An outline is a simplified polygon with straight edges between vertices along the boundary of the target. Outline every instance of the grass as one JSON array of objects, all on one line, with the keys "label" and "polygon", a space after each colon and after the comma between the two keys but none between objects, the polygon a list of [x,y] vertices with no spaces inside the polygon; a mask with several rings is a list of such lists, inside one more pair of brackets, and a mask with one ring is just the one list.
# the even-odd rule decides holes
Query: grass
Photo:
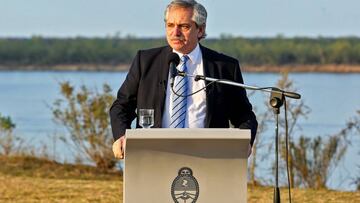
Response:
[{"label": "grass", "polygon": [[[98,202],[122,202],[122,173],[115,171],[102,171],[90,166],[64,164],[60,164],[53,161],[31,157],[6,157],[0,156],[0,202]],[[293,198],[293,202],[347,202],[360,202],[360,192],[345,192],[326,190],[296,189],[292,191]],[[260,203],[265,202],[272,202],[273,194],[273,187],[267,187],[253,186],[249,185],[248,190],[248,202]],[[281,188],[281,202],[288,202],[287,195],[288,197],[287,189]]]},{"label": "grass", "polygon": [[122,202],[122,181],[118,178],[114,178],[114,180],[96,180],[64,179],[41,178],[27,177],[17,177],[5,175],[0,175],[0,202]]},{"label": "grass", "polygon": [[121,172],[117,171],[103,171],[91,166],[82,165],[66,164],[61,164],[51,160],[44,158],[40,158],[29,156],[12,156],[8,157],[0,155],[0,174],[12,176],[17,176],[37,178],[69,179],[92,180],[111,180],[115,177],[120,177],[122,176]]},{"label": "grass", "polygon": [[[360,202],[360,192],[345,192],[335,191],[323,189],[319,190],[307,189],[292,189],[292,202],[311,203],[353,203]],[[248,186],[248,202],[255,203],[262,203],[273,202],[273,187],[258,187]],[[288,192],[287,188],[281,188],[281,202],[288,202]]]}]

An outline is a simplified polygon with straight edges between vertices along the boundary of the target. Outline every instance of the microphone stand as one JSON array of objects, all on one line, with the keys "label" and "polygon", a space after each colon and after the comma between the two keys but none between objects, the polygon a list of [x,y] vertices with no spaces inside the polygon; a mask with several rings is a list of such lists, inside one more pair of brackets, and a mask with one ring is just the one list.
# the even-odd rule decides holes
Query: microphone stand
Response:
[{"label": "microphone stand", "polygon": [[279,125],[279,119],[280,109],[284,102],[286,96],[293,99],[300,99],[301,95],[297,93],[293,92],[285,91],[275,87],[261,87],[251,86],[227,80],[217,79],[200,75],[190,75],[183,72],[178,72],[177,74],[183,77],[187,76],[190,77],[194,77],[194,80],[197,81],[202,80],[235,86],[251,90],[262,91],[271,93],[270,96],[269,103],[273,110],[276,116],[275,139],[275,163],[276,167],[275,174],[275,181],[274,194],[273,203],[280,203],[280,191],[278,181],[279,176],[278,175],[278,165],[279,131],[278,129]]}]

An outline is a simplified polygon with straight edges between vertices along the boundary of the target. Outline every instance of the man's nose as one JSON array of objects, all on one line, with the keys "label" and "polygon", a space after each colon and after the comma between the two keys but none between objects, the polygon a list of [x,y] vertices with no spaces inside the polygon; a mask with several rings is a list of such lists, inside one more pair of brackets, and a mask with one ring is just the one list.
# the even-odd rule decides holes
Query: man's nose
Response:
[{"label": "man's nose", "polygon": [[180,36],[182,34],[181,31],[181,27],[179,26],[175,26],[173,32],[175,36]]}]

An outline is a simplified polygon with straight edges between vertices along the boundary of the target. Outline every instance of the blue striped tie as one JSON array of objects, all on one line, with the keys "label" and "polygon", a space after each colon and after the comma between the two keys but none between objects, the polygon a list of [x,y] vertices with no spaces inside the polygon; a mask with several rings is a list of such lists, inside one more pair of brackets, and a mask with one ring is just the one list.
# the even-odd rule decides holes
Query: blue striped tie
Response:
[{"label": "blue striped tie", "polygon": [[[187,98],[185,97],[180,97],[176,95],[172,92],[171,97],[172,107],[172,111],[170,128],[184,128],[185,126],[185,122],[187,106]],[[177,76],[175,77],[174,86],[174,90],[178,95],[182,95],[183,96],[187,95],[188,84],[187,77]],[[186,72],[187,70],[186,63],[189,58],[189,57],[185,55],[181,57],[182,64],[181,65],[178,69],[179,71]]]}]

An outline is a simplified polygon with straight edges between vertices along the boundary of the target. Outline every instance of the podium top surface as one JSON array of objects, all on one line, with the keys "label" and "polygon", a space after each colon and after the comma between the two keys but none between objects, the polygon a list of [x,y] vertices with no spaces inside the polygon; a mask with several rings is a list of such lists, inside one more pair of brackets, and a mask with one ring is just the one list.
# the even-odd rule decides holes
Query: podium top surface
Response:
[{"label": "podium top surface", "polygon": [[170,128],[155,128],[153,129],[130,129],[126,131],[126,139],[240,139],[245,140],[250,139],[251,135],[250,134],[250,130],[246,129],[226,128],[174,128],[176,129]]}]

